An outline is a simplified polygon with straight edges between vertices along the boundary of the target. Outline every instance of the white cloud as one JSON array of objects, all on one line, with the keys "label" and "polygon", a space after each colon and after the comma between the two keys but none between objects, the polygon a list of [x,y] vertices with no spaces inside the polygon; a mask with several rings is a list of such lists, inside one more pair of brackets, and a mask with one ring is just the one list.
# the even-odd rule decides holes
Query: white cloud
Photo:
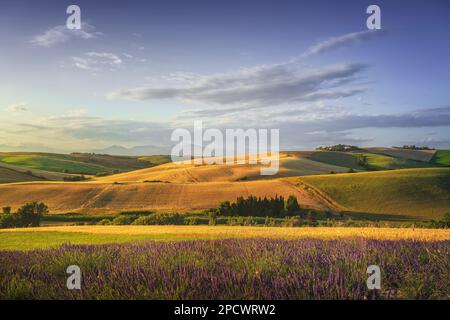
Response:
[{"label": "white cloud", "polygon": [[104,52],[89,52],[80,57],[73,57],[72,60],[74,66],[80,69],[92,71],[97,71],[104,67],[108,67],[111,70],[115,70],[122,65],[123,61],[118,55],[112,53]]},{"label": "white cloud", "polygon": [[43,47],[50,47],[57,44],[66,42],[74,38],[83,39],[87,40],[96,38],[103,34],[100,32],[96,32],[95,27],[87,23],[82,23],[82,28],[79,30],[76,29],[72,30],[68,29],[65,25],[56,26],[48,30],[41,34],[34,36],[30,42],[35,45]]},{"label": "white cloud", "polygon": [[298,70],[297,66],[280,64],[281,65],[262,66],[230,74],[224,74],[202,77],[184,87],[138,88],[123,90],[112,93],[109,97],[116,98],[122,98],[135,100],[172,99],[181,99],[187,101],[209,105],[259,107],[266,107],[301,101],[312,101],[329,97],[333,98],[348,95],[348,89],[344,93],[339,88],[341,81],[352,79],[366,68],[362,64],[343,64],[308,70]]},{"label": "white cloud", "polygon": [[[216,106],[230,107],[230,112],[234,112],[238,107],[257,108],[272,107],[296,102],[343,98],[361,93],[364,89],[347,87],[355,81],[365,66],[360,64],[340,64],[327,67],[306,69],[299,64],[307,57],[357,42],[371,39],[381,31],[361,31],[330,38],[311,47],[303,54],[287,62],[277,64],[256,66],[229,73],[210,75],[205,76],[186,73],[171,73],[165,78],[182,84],[178,86],[146,86],[128,89],[124,89],[108,94],[109,98],[117,98],[142,101],[160,99],[177,99],[214,108],[211,112],[215,115],[229,113],[225,108],[218,110]],[[201,110],[200,113],[208,113]]]},{"label": "white cloud", "polygon": [[28,111],[28,104],[26,103],[15,103],[17,104],[13,104],[6,107],[5,110],[15,113],[20,112],[24,112]]},{"label": "white cloud", "polygon": [[324,41],[318,43],[309,48],[306,53],[299,57],[306,58],[310,56],[319,54],[330,51],[334,49],[352,44],[358,42],[369,40],[377,36],[382,34],[382,31],[376,30],[368,30],[364,31],[356,32],[346,34],[341,36],[332,37]]}]

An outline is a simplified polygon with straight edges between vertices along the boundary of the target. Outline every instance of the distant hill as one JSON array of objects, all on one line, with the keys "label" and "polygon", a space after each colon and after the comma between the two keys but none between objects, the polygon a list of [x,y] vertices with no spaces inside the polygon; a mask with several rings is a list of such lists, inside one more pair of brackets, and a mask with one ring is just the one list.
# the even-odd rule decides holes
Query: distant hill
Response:
[{"label": "distant hill", "polygon": [[146,157],[142,158],[127,156],[114,156],[103,154],[80,153],[64,154],[42,153],[12,152],[8,153],[2,152],[0,155],[0,165],[7,166],[16,166],[12,169],[37,170],[69,174],[83,174],[87,175],[106,174],[110,174],[119,172],[123,172],[150,167],[171,160],[160,156],[156,157],[151,162],[152,157]]},{"label": "distant hill", "polygon": [[363,149],[371,153],[383,154],[386,155],[401,158],[418,161],[427,162],[431,161],[431,160],[436,152],[437,151],[433,149],[425,150],[415,150],[399,148],[372,147],[368,147]]},{"label": "distant hill", "polygon": [[0,183],[10,183],[32,181],[41,181],[45,180],[56,181],[61,181],[65,179],[63,178],[73,177],[74,175],[48,171],[36,169],[31,169],[9,164],[4,163],[0,162]]},{"label": "distant hill", "polygon": [[262,176],[260,172],[261,165],[239,164],[232,164],[198,165],[188,161],[164,164],[156,167],[148,168],[95,179],[100,182],[124,182],[165,181],[175,183],[193,183],[198,182],[235,181],[270,179],[281,177],[310,175],[319,174],[326,174],[332,172],[347,172],[349,168],[318,162],[307,158],[305,153],[299,152],[280,152],[280,158],[279,173],[275,176]]},{"label": "distant hill", "polygon": [[39,181],[44,179],[40,178],[18,171],[12,170],[8,168],[5,168],[0,166],[0,183],[22,182],[29,181]]},{"label": "distant hill", "polygon": [[369,171],[398,169],[415,168],[425,168],[438,166],[437,164],[428,162],[409,159],[405,157],[398,157],[376,152],[375,153],[367,152],[343,152],[321,151],[311,152],[310,158],[314,160],[329,164],[350,168],[357,170],[364,171],[369,170]]},{"label": "distant hill", "polygon": [[[342,152],[324,151],[302,151],[280,152],[279,174],[272,176],[260,176],[260,165],[240,164],[195,164],[190,161],[171,163],[168,155],[140,156],[114,156],[103,154],[74,153],[69,155],[38,153],[0,153],[0,188],[0,206],[10,206],[16,208],[28,201],[42,201],[48,204],[52,213],[82,212],[87,213],[108,213],[133,210],[150,210],[188,212],[215,207],[225,200],[233,201],[239,196],[269,196],[282,195],[286,197],[292,194],[298,197],[301,206],[325,210],[347,210],[357,214],[379,215],[381,220],[386,215],[393,215],[403,219],[423,219],[440,218],[445,213],[450,211],[450,168],[443,167],[447,154],[438,151],[431,162],[408,159],[404,153],[401,157],[359,150]],[[101,174],[82,182],[60,182],[40,180],[60,180],[78,170],[82,170],[97,174],[107,172],[106,177]],[[113,170],[123,171],[112,175]],[[366,170],[382,170],[370,172]],[[365,159],[363,164],[361,156]]]},{"label": "distant hill", "polygon": [[137,146],[129,148],[118,145],[114,145],[109,147],[102,149],[93,150],[93,153],[100,154],[118,155],[133,156],[151,155],[166,154],[170,154],[171,148],[159,146],[149,145],[141,146]]}]

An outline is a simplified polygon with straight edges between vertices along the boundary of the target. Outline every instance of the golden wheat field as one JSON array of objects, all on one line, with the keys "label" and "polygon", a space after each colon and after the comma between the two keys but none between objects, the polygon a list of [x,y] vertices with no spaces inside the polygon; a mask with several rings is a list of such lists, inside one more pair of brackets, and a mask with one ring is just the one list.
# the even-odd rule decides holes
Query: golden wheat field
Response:
[{"label": "golden wheat field", "polygon": [[11,206],[15,209],[23,205],[25,199],[40,201],[48,204],[51,214],[72,212],[95,213],[112,213],[127,210],[140,210],[191,211],[206,209],[218,206],[223,201],[233,201],[239,196],[245,196],[254,195],[259,197],[281,195],[286,197],[291,194],[296,196],[305,206],[323,209],[330,209],[330,204],[314,194],[312,190],[298,188],[287,182],[281,180],[234,182],[214,182],[185,184],[163,183],[137,183],[117,184],[95,183],[54,183],[48,182],[13,184],[0,186],[0,205]]},{"label": "golden wheat field", "polygon": [[[431,168],[412,170],[381,171],[364,173],[330,174],[349,170],[347,168],[330,165],[311,160],[311,152],[290,151],[280,153],[280,170],[276,176],[261,176],[261,165],[239,164],[209,164],[197,165],[189,161],[165,164],[154,167],[103,177],[94,177],[89,180],[80,182],[34,181],[0,184],[0,208],[10,206],[15,211],[27,201],[40,201],[48,205],[51,214],[74,213],[103,214],[145,210],[171,212],[195,212],[217,207],[224,201],[234,201],[241,196],[273,197],[280,195],[286,198],[290,195],[296,196],[301,206],[326,211],[348,211],[398,215],[413,219],[441,218],[448,210],[449,197],[447,180],[448,172],[445,168]],[[416,153],[429,155],[430,152],[417,151]],[[324,183],[313,183],[316,181],[324,181]]]},{"label": "golden wheat field", "polygon": [[0,185],[0,206],[11,206],[14,210],[23,205],[25,198],[29,201],[40,201],[48,204],[51,214],[72,212],[95,213],[111,213],[129,210],[186,211],[202,210],[216,207],[223,201],[234,201],[237,197],[253,195],[260,197],[270,197],[295,195],[304,206],[322,210],[337,209],[335,205],[328,200],[320,196],[311,188],[300,188],[280,178],[282,177],[342,171],[347,169],[319,163],[306,158],[299,151],[290,153],[282,153],[280,157],[280,172],[275,176],[260,176],[260,165],[225,164],[221,165],[196,165],[189,162],[166,164],[154,167],[81,182],[52,182],[48,181],[8,184]]},{"label": "golden wheat field", "polygon": [[260,170],[262,165],[241,164],[237,164],[234,158],[232,164],[228,163],[220,164],[195,164],[191,161],[187,161],[163,164],[152,168],[137,170],[112,176],[97,178],[92,182],[107,182],[109,183],[118,182],[122,183],[152,181],[159,181],[175,183],[215,182],[222,181],[232,182],[241,181],[244,179],[249,180],[266,179],[282,177],[307,175],[328,173],[332,171],[337,172],[344,172],[348,170],[347,168],[321,163],[307,158],[308,153],[302,152],[282,152],[279,156],[279,172],[274,176],[262,176]]},{"label": "golden wheat field", "polygon": [[1,230],[5,233],[26,233],[55,232],[89,234],[102,235],[127,235],[174,236],[190,238],[206,238],[210,237],[215,238],[276,238],[297,239],[306,238],[329,239],[337,239],[359,237],[368,239],[391,240],[443,241],[444,240],[450,240],[450,230],[446,229],[404,228],[385,228],[363,227],[302,227],[298,228],[284,227],[258,227],[236,226],[131,226],[60,226]]}]

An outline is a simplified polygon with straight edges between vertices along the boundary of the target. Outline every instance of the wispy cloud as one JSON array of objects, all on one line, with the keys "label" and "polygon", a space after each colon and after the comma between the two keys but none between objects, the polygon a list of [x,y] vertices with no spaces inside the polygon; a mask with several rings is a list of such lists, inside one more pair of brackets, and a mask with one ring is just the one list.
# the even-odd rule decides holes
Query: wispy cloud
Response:
[{"label": "wispy cloud", "polygon": [[68,29],[65,25],[56,26],[44,32],[33,37],[30,42],[35,45],[42,47],[49,47],[53,46],[57,44],[64,43],[72,39],[83,39],[85,40],[97,38],[99,36],[103,33],[95,31],[95,27],[87,23],[82,23],[82,28],[79,30],[76,29],[72,30]]},{"label": "wispy cloud", "polygon": [[295,102],[316,100],[327,96],[331,94],[333,97],[343,95],[339,90],[328,91],[341,81],[353,78],[367,67],[360,64],[340,64],[332,66],[304,71],[296,70],[296,68],[288,68],[284,65],[264,66],[242,71],[234,74],[216,75],[202,78],[194,85],[178,88],[173,87],[163,88],[138,88],[118,91],[111,94],[111,98],[124,98],[134,100],[172,99],[179,99],[207,105],[220,105],[225,106],[240,105],[266,107]]},{"label": "wispy cloud", "polygon": [[[264,110],[264,113],[259,113],[257,118],[263,118],[269,115],[270,117],[282,115],[291,116],[297,111],[307,112],[309,113],[313,112],[316,114],[321,113],[325,110],[319,106],[321,104],[307,105],[303,102],[320,102],[324,100],[345,98],[353,96],[364,92],[364,89],[360,88],[356,88],[348,90],[344,89],[334,90],[322,90],[315,92],[306,94],[300,99],[295,100],[295,108],[284,109],[284,106],[276,111],[270,111]],[[244,110],[241,106],[226,108],[214,108],[192,109],[181,112],[177,118],[178,119],[203,118],[215,117],[229,115],[238,114],[265,108],[263,107],[269,108],[273,105],[260,106],[262,105],[256,105],[252,106],[246,106]]]},{"label": "wispy cloud", "polygon": [[335,49],[353,44],[359,42],[370,40],[384,33],[379,30],[365,30],[367,31],[354,32],[339,36],[329,38],[310,47],[300,58],[306,58],[315,55],[327,52]]},{"label": "wispy cloud", "polygon": [[75,67],[80,69],[92,71],[97,71],[101,68],[106,67],[113,71],[122,65],[123,61],[118,55],[112,53],[104,52],[87,52],[84,56],[80,57],[73,57],[72,60]]},{"label": "wispy cloud", "polygon": [[13,113],[24,112],[29,110],[28,107],[28,103],[16,103],[11,105],[10,105],[5,108],[5,110]]},{"label": "wispy cloud", "polygon": [[[167,76],[183,83],[179,86],[141,87],[120,90],[110,93],[108,97],[141,101],[163,99],[177,99],[192,103],[205,105],[215,110],[195,110],[192,115],[208,114],[215,115],[235,112],[237,108],[245,106],[246,109],[270,107],[307,101],[316,101],[322,99],[333,99],[351,96],[363,92],[362,88],[343,87],[352,83],[367,66],[360,64],[339,64],[327,67],[311,68],[306,68],[299,63],[305,58],[360,41],[368,40],[376,36],[379,31],[361,31],[330,38],[311,47],[303,54],[296,58],[284,63],[257,66],[240,70],[236,72],[203,76],[201,75],[177,73]],[[217,106],[223,108],[217,110]]]},{"label": "wispy cloud", "polygon": [[272,125],[275,123],[289,131],[289,126],[300,128],[305,132],[311,132],[323,130],[330,131],[339,131],[366,128],[414,128],[433,127],[450,126],[450,107],[445,107],[441,108],[432,108],[420,109],[410,113],[382,114],[345,114],[331,115],[318,121],[307,121],[297,118],[293,114],[290,120],[272,121]]}]

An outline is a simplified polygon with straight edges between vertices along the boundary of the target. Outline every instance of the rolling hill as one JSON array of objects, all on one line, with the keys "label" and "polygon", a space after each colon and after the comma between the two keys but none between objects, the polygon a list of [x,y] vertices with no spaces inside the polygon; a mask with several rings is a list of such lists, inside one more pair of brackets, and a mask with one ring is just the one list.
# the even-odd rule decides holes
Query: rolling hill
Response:
[{"label": "rolling hill", "polygon": [[137,211],[148,210],[185,212],[190,211],[202,210],[218,206],[222,202],[227,200],[233,201],[239,196],[247,196],[251,195],[273,197],[278,194],[286,197],[294,194],[302,204],[309,207],[326,210],[334,208],[310,190],[297,188],[291,184],[279,179],[268,180],[237,182],[166,183],[132,183],[122,184],[100,183],[63,183],[47,182],[21,183],[0,185],[0,207],[9,206],[16,209],[28,201],[41,201],[47,204],[52,214],[73,212],[94,213],[114,213],[122,211]]},{"label": "rolling hill", "polygon": [[106,177],[97,178],[96,182],[106,182],[110,183],[117,182],[125,183],[130,182],[156,182],[189,183],[226,181],[231,182],[236,181],[251,180],[270,179],[282,177],[320,174],[324,174],[332,172],[347,172],[348,168],[328,164],[315,161],[307,158],[304,153],[298,152],[282,152],[280,155],[280,167],[277,176],[261,176],[260,171],[261,165],[239,164],[233,164],[197,165],[189,161],[163,164],[156,167],[133,171]]},{"label": "rolling hill", "polygon": [[308,157],[313,160],[328,164],[333,165],[349,168],[356,170],[365,171],[365,168],[358,164],[358,156],[354,153],[348,152],[326,151],[316,151],[310,153]]},{"label": "rolling hill", "polygon": [[[396,169],[419,168],[437,167],[437,164],[423,161],[413,160],[403,157],[390,156],[382,153],[358,152],[348,152],[326,151],[317,151],[311,153],[309,156],[310,159],[328,164],[351,168],[358,171],[363,171],[370,170],[368,171],[387,170]],[[358,158],[365,157],[367,163],[363,166],[359,163]]]},{"label": "rolling hill", "polygon": [[439,164],[442,165],[450,166],[450,150],[438,150],[434,155],[431,161],[433,163]]},{"label": "rolling hill", "polygon": [[39,181],[43,180],[58,181],[62,181],[66,177],[73,177],[74,175],[56,172],[47,171],[43,170],[35,169],[30,169],[15,165],[8,164],[0,162],[0,183],[10,183],[30,181]]},{"label": "rolling hill", "polygon": [[[10,153],[2,152],[0,155],[0,166],[6,168],[24,173],[26,171],[31,171],[30,179],[24,181],[44,180],[63,180],[63,177],[72,174],[78,174],[91,175],[102,174],[107,175],[116,172],[125,172],[154,166],[163,163],[170,162],[170,156],[153,156],[141,157],[115,156],[94,154],[82,153],[73,153],[69,155],[63,154],[39,153],[24,153],[18,152]],[[15,181],[9,173],[10,179],[2,179],[8,182],[20,182],[25,180],[24,176],[18,176]],[[36,179],[37,176],[43,179]]]},{"label": "rolling hill", "polygon": [[406,215],[421,218],[438,218],[450,211],[450,168],[430,168],[426,169],[410,169],[331,175],[313,176],[297,178],[289,178],[290,182],[294,183],[299,180],[323,192],[338,204],[350,211],[386,214]]},{"label": "rolling hill", "polygon": [[303,205],[314,208],[326,210],[336,208],[325,199],[320,198],[311,188],[298,188],[279,178],[283,177],[334,172],[345,172],[347,168],[328,165],[308,159],[301,154],[295,153],[282,153],[280,163],[280,173],[276,176],[260,176],[260,165],[195,165],[189,162],[180,164],[170,163],[158,166],[105,177],[98,177],[88,181],[76,183],[67,182],[63,183],[39,182],[9,184],[0,186],[0,206],[11,206],[15,208],[27,201],[35,200],[44,202],[48,204],[52,213],[83,212],[104,212],[109,213],[127,210],[152,210],[181,211],[200,210],[218,206],[222,202],[228,200],[233,201],[239,196],[246,196],[251,195],[273,197],[278,194],[287,197],[292,194],[297,196]]},{"label": "rolling hill", "polygon": [[[227,200],[233,201],[239,196],[251,195],[272,197],[276,195],[288,196],[292,194],[297,196],[301,205],[321,210],[348,211],[374,214],[395,215],[417,219],[438,218],[450,210],[450,168],[424,168],[348,173],[349,167],[358,171],[364,169],[357,163],[357,156],[362,153],[322,151],[318,152],[281,152],[280,157],[280,170],[276,176],[260,176],[260,165],[217,164],[213,165],[197,165],[188,161],[180,163],[166,163],[151,167],[103,177],[94,177],[88,181],[78,182],[56,182],[39,180],[60,180],[62,173],[49,172],[33,169],[32,174],[18,166],[0,163],[0,182],[19,182],[0,185],[0,206],[10,206],[14,209],[29,201],[42,201],[49,205],[51,213],[79,212],[84,213],[114,213],[122,211],[145,210],[188,212],[212,208]],[[378,169],[401,168],[409,165],[428,166],[428,163],[380,154],[364,153],[368,159],[369,165]],[[109,156],[103,156],[94,161],[135,161],[128,158],[118,160]],[[152,161],[161,163],[168,159],[163,156],[158,156]],[[41,176],[44,173],[57,176]],[[79,159],[86,156],[76,155]]]},{"label": "rolling hill", "polygon": [[39,178],[38,178],[25,173],[24,173],[6,168],[2,167],[0,167],[0,183],[22,182],[29,181],[35,181],[44,180]]},{"label": "rolling hill", "polygon": [[437,150],[415,150],[396,148],[374,147],[367,147],[363,150],[365,150],[371,153],[381,154],[399,158],[401,158],[418,161],[426,162],[430,162]]}]

